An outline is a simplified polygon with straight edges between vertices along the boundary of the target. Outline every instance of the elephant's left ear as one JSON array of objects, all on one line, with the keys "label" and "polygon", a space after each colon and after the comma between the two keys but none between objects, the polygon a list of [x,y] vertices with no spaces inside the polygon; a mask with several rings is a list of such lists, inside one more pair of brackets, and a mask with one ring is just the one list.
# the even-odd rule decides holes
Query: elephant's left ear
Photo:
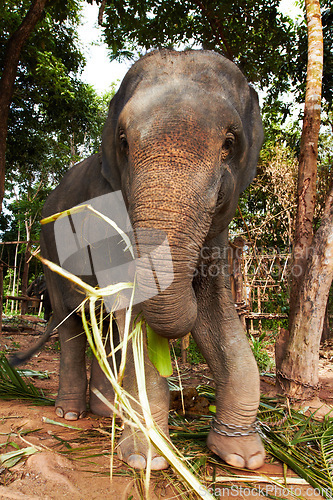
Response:
[{"label": "elephant's left ear", "polygon": [[260,111],[257,92],[249,85],[249,103],[247,109],[246,115],[244,118],[244,130],[249,142],[249,148],[246,163],[246,169],[242,178],[240,187],[242,192],[247,188],[254,178],[256,174],[256,169],[260,151],[264,138],[264,134]]}]

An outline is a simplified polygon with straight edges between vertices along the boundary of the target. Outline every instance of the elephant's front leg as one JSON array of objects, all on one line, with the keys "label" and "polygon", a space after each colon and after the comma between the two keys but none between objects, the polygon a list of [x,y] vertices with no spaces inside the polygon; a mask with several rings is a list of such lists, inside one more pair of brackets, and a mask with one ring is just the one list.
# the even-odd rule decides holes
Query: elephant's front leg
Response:
[{"label": "elephant's front leg", "polygon": [[76,316],[72,315],[59,327],[59,333],[61,348],[59,382],[59,389],[55,404],[55,409],[57,416],[63,417],[67,420],[75,420],[82,418],[86,415],[86,396],[87,382],[85,358],[86,338],[80,319]]},{"label": "elephant's front leg", "polygon": [[[112,406],[114,403],[114,391],[111,383],[101,368],[95,356],[93,356],[91,367],[90,385],[89,390],[90,395],[89,400],[90,408],[91,412],[99,416],[112,417],[113,413]],[[117,328],[113,321],[111,324],[105,319],[103,323],[103,328],[102,337],[106,355],[107,355],[109,364],[112,370],[114,370],[114,363],[119,369],[119,352],[116,353],[115,360],[111,352],[112,348],[118,347],[119,341],[119,337]],[[104,403],[98,394],[100,392],[111,405]]]},{"label": "elephant's front leg", "polygon": [[[146,389],[151,413],[156,424],[166,437],[169,437],[168,425],[169,403],[169,391],[167,380],[161,376],[149,359],[146,345],[144,345],[144,357]],[[146,457],[147,459],[148,444],[146,439],[142,432],[126,424],[118,445],[118,457],[133,468],[144,469],[147,464]],[[125,372],[123,382],[123,388],[139,402],[138,386],[137,386],[133,356],[131,341],[128,348]],[[153,449],[151,466],[152,470],[160,470],[168,467],[168,462]],[[124,326],[124,315],[120,312],[116,313],[119,331],[121,336]],[[142,410],[139,403],[132,402],[132,408],[142,415]],[[133,318],[137,314],[133,312]]]},{"label": "elephant's front leg", "polygon": [[[212,372],[216,386],[216,415],[207,442],[208,447],[230,465],[243,468],[255,469],[263,465],[265,454],[261,439],[256,431],[255,424],[260,395],[260,383],[258,369],[247,339],[239,320],[231,294],[227,263],[227,258],[220,258],[221,251],[218,250],[221,243],[216,240],[211,245],[210,250],[205,249],[205,258],[201,261],[200,274],[195,280],[194,285],[198,302],[198,317],[192,334],[207,362]],[[213,256],[220,255],[217,259]]]}]

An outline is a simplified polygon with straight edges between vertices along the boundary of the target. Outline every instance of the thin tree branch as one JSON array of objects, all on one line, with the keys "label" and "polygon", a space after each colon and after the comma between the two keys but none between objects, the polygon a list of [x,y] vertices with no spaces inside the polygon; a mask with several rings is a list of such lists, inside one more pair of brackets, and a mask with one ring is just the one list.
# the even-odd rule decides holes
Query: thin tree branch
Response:
[{"label": "thin tree branch", "polygon": [[104,11],[106,6],[107,0],[102,0],[102,2],[99,9],[98,18],[98,24],[102,26],[103,24],[103,19]]},{"label": "thin tree branch", "polygon": [[219,20],[215,15],[215,14],[210,11],[201,0],[195,0],[195,2],[201,10],[203,14],[206,18],[210,25],[210,26],[218,44],[222,46],[224,53],[230,60],[234,61],[234,55],[229,45],[225,36],[224,36],[222,27]]}]

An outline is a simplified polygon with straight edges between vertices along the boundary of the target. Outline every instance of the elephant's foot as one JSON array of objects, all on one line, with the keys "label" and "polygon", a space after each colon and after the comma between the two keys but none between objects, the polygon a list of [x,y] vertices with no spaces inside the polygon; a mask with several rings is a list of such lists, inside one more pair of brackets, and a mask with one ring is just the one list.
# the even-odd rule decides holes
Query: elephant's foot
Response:
[{"label": "elephant's foot", "polygon": [[[146,439],[141,432],[133,432],[131,428],[126,427],[123,432],[122,436],[118,445],[118,457],[132,467],[136,469],[145,469],[147,465],[147,456],[148,444]],[[151,470],[160,470],[168,468],[168,463],[165,458],[157,454],[157,452],[153,449],[151,465]]]},{"label": "elephant's foot", "polygon": [[113,406],[114,400],[114,391],[110,382],[104,373],[101,369],[95,357],[94,357],[92,362],[90,382],[90,396],[89,401],[90,411],[95,414],[100,416],[107,417],[112,417],[113,411],[108,404],[103,402],[97,393],[101,393],[108,402]]},{"label": "elephant's foot", "polygon": [[246,436],[233,437],[220,435],[213,430],[211,430],[207,439],[207,444],[208,448],[223,459],[228,464],[239,468],[256,469],[260,467],[264,464],[265,452],[260,438],[258,434],[253,434]]},{"label": "elephant's foot", "polygon": [[[90,389],[90,398],[89,402],[90,410],[93,414],[100,416],[107,417],[113,417],[113,411],[111,407],[102,401],[100,397],[92,390],[92,386]],[[104,387],[103,392],[98,389],[112,406],[114,402],[114,392],[110,383],[107,391]]]},{"label": "elephant's foot", "polygon": [[58,396],[56,400],[55,407],[55,412],[58,417],[64,418],[71,421],[86,417],[86,402],[85,397],[81,397],[73,395],[68,395],[66,396]]}]

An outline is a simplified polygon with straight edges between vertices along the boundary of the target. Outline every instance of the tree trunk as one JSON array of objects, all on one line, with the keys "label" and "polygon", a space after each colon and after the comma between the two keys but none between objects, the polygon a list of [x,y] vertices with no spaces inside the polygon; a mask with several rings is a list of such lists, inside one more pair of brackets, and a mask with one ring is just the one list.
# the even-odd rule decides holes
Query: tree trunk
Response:
[{"label": "tree trunk", "polygon": [[295,311],[292,324],[290,324],[289,334],[280,365],[277,372],[279,384],[287,396],[304,399],[312,396],[319,383],[318,368],[319,350],[328,296],[333,278],[333,186],[326,203],[325,210],[321,225],[314,238],[310,256],[308,257],[306,269],[295,305]]},{"label": "tree trunk", "polygon": [[298,204],[296,218],[293,255],[293,277],[291,285],[291,314],[293,314],[293,300],[297,300],[298,291],[305,272],[308,253],[313,237],[313,221],[316,198],[316,190],[318,143],[321,115],[321,99],[323,64],[323,40],[321,18],[319,0],[306,0],[306,10],[308,30],[308,59],[305,104],[299,161],[298,182]]},{"label": "tree trunk", "polygon": [[10,38],[5,49],[4,63],[4,67],[0,83],[0,114],[1,118],[0,123],[0,212],[1,214],[4,194],[5,178],[5,162],[6,144],[8,129],[8,122],[9,112],[14,90],[14,85],[21,52],[24,45],[41,17],[46,4],[48,0],[34,0],[26,16],[19,27]]},{"label": "tree trunk", "polygon": [[325,257],[329,261],[333,259],[326,246],[332,244],[330,232],[332,228],[327,216],[331,209],[332,199],[328,199],[322,226],[313,241],[313,220],[316,198],[317,160],[317,151],[320,123],[323,62],[323,36],[319,0],[305,0],[308,31],[308,59],[305,104],[299,163],[298,186],[298,203],[293,254],[292,278],[290,296],[289,337],[285,350],[285,356],[280,367],[277,363],[277,379],[280,386],[288,396],[303,397],[310,395],[318,383],[319,346],[325,310],[327,296],[332,278],[330,271],[331,262],[326,262]]}]

